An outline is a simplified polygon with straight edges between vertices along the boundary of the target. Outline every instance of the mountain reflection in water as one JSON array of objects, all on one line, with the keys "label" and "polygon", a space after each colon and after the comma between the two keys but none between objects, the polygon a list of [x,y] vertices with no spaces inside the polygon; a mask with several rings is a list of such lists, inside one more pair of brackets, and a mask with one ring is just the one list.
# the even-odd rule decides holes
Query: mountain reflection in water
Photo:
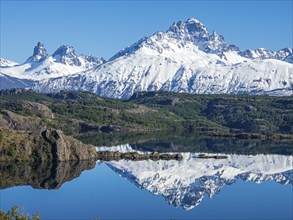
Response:
[{"label": "mountain reflection in water", "polygon": [[[108,173],[112,170],[120,176],[135,184],[138,188],[145,189],[153,194],[163,196],[168,203],[176,207],[181,207],[185,210],[190,210],[199,205],[206,196],[212,198],[215,194],[219,194],[221,190],[224,186],[234,184],[237,180],[250,181],[257,183],[262,183],[268,181],[274,181],[284,185],[293,183],[292,155],[264,154],[249,155],[227,154],[221,154],[213,153],[213,155],[227,155],[228,159],[205,159],[197,158],[200,152],[182,152],[183,159],[181,161],[171,160],[164,160],[154,161],[150,160],[138,161],[123,160],[106,162],[100,161],[85,161],[50,163],[0,163],[0,189],[4,189],[16,186],[29,185],[36,189],[59,189],[63,183],[68,182],[79,177],[84,170],[93,169],[96,165],[96,169],[103,164],[109,167]],[[137,151],[131,145],[127,144],[111,147],[105,147],[97,148],[97,150],[110,150],[124,152]],[[95,169],[90,172],[88,178],[94,175]],[[91,184],[94,184],[99,179],[93,179]],[[106,176],[98,176],[101,179]]]},{"label": "mountain reflection in water", "polygon": [[31,185],[35,189],[59,189],[63,183],[70,181],[75,178],[79,177],[84,170],[94,169],[96,162],[94,161],[69,161],[67,162],[58,162],[54,163],[50,162],[34,163],[30,163],[4,162],[0,163],[0,189],[3,189],[15,186]]},{"label": "mountain reflection in water", "polygon": [[[211,198],[216,194],[226,185],[231,185],[240,179],[244,181],[251,181],[257,183],[262,183],[268,181],[274,181],[283,184],[293,184],[292,156],[278,155],[266,155],[262,154],[256,155],[246,155],[226,154],[229,158],[224,160],[210,159],[203,159],[197,158],[199,153],[182,153],[184,159],[180,161],[171,160],[167,161],[162,160],[158,161],[129,161],[123,160],[117,161],[105,162],[111,169],[121,176],[132,182],[139,187],[147,190],[156,195],[162,195],[169,204],[189,210],[199,205],[206,195]],[[101,150],[118,150],[122,152],[134,151],[130,145],[120,145],[120,146],[109,148],[101,148]]]}]

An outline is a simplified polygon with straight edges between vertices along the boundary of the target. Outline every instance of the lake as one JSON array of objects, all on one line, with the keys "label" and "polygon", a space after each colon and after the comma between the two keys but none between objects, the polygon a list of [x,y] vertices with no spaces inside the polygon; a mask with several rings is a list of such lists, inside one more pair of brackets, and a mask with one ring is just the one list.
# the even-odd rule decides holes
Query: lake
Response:
[{"label": "lake", "polygon": [[[184,158],[180,161],[173,160],[167,161],[162,160],[156,161],[149,160],[143,161],[90,161],[34,164],[24,163],[0,163],[0,171],[1,175],[0,188],[1,208],[7,210],[16,205],[22,206],[26,213],[33,213],[38,212],[42,219],[93,219],[97,217],[101,219],[292,219],[292,185],[293,181],[292,154],[292,142],[276,142],[223,139],[214,139],[202,137],[156,137],[151,136],[133,138],[125,137],[121,140],[112,139],[111,146],[97,149],[119,150],[123,152],[138,151],[181,152]],[[197,156],[202,153],[216,155],[227,155],[228,159],[201,159]],[[79,138],[97,145],[96,135]]]}]

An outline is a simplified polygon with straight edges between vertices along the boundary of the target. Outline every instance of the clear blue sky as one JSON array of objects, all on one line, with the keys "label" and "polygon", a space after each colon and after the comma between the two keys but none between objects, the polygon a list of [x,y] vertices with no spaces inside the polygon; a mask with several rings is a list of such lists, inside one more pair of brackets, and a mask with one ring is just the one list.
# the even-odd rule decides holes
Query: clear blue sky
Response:
[{"label": "clear blue sky", "polygon": [[157,31],[165,31],[174,21],[185,20],[190,17],[195,17],[207,26],[209,31],[215,30],[224,36],[228,43],[238,45],[241,50],[263,47],[276,50],[286,47],[292,47],[292,1],[188,1],[68,1],[1,1],[1,47],[0,56],[9,59],[19,62],[25,61],[27,57],[31,55],[34,47],[38,41],[44,42],[48,52],[52,54],[60,45],[66,44],[74,46],[77,54],[91,54],[108,59],[117,52],[145,36],[149,36]]}]

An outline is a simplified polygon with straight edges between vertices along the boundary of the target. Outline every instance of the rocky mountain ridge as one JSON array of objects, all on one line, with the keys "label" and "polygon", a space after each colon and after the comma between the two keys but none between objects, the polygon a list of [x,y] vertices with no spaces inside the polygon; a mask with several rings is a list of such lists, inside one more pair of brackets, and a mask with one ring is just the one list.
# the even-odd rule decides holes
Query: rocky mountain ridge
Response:
[{"label": "rocky mountain ridge", "polygon": [[[38,42],[33,51],[33,55],[28,58],[24,63],[20,64],[15,63],[11,61],[1,58],[1,69],[0,69],[2,77],[15,77],[19,79],[33,80],[38,80],[46,78],[51,78],[55,77],[68,75],[84,71],[88,69],[93,68],[100,65],[106,61],[102,58],[98,58],[91,55],[77,55],[73,47],[72,46],[64,45],[60,46],[52,55],[49,55],[43,43]],[[13,81],[10,86],[13,87]],[[1,88],[3,87],[1,84]]]},{"label": "rocky mountain ridge", "polygon": [[[57,92],[61,90],[74,90],[89,91],[106,97],[124,99],[128,99],[133,93],[141,91],[156,91],[160,90],[181,93],[228,94],[244,94],[293,95],[293,89],[292,48],[285,48],[276,52],[262,48],[252,50],[240,51],[237,46],[226,43],[223,36],[216,33],[209,34],[207,27],[195,18],[190,18],[185,21],[174,22],[165,32],[157,32],[151,36],[143,38],[132,45],[122,50],[113,56],[106,62],[102,60],[97,60],[90,56],[76,56],[73,48],[69,46],[61,46],[52,56],[48,56],[40,42],[34,50],[34,55],[29,60],[42,60],[41,64],[35,62],[21,74],[18,66],[1,68],[1,79],[8,82],[8,76],[25,79],[38,81],[26,85],[40,92]],[[13,82],[9,82],[12,87]]]}]

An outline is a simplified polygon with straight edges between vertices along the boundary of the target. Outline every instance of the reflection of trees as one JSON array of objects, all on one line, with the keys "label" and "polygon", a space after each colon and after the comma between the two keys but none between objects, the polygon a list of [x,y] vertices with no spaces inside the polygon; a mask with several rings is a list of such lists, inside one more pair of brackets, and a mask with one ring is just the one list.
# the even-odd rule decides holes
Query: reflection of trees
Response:
[{"label": "reflection of trees", "polygon": [[198,136],[177,133],[163,132],[155,132],[157,133],[123,134],[107,134],[93,133],[77,137],[83,142],[92,144],[96,146],[101,146],[105,145],[108,146],[125,144],[129,143],[134,149],[141,150],[165,152],[168,151],[197,152],[223,153],[248,154],[274,154],[291,155],[293,154],[292,141],[282,141],[256,140],[228,138],[222,138]]},{"label": "reflection of trees", "polygon": [[10,162],[0,163],[0,189],[3,189],[15,186],[29,185],[36,189],[59,189],[64,182],[70,181],[75,178],[81,175],[82,171],[91,169],[95,167],[95,161],[74,161],[54,163],[50,162],[34,163],[30,163],[18,162],[20,163],[14,162]]}]

